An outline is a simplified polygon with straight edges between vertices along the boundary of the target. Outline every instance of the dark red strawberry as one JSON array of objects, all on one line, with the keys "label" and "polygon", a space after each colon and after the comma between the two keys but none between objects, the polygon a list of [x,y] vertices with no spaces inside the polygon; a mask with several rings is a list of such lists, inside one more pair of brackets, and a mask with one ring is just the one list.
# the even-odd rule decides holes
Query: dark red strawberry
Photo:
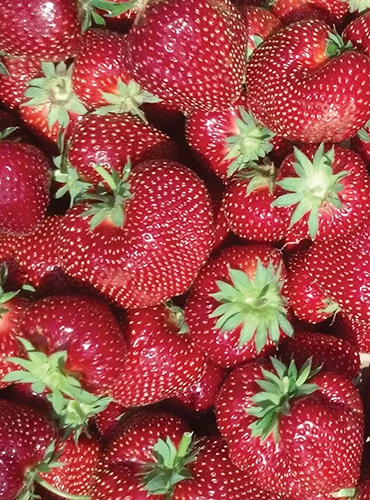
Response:
[{"label": "dark red strawberry", "polygon": [[351,343],[355,347],[358,352],[367,354],[370,353],[370,333],[369,322],[361,320],[345,312],[340,311],[336,316],[335,321],[332,326],[331,331],[332,335],[337,335],[343,339]]},{"label": "dark red strawberry", "polygon": [[306,254],[305,251],[295,253],[289,257],[288,275],[289,281],[289,289],[288,293],[291,306],[296,317],[300,320],[309,323],[315,324],[323,321],[335,314],[340,310],[339,306],[333,301],[325,295],[319,287],[310,276],[305,267],[304,259]]},{"label": "dark red strawberry", "polygon": [[274,351],[275,346],[283,335],[292,335],[293,329],[288,319],[288,306],[283,289],[286,273],[282,256],[278,250],[267,245],[230,246],[208,261],[196,279],[185,306],[185,317],[192,342],[205,353],[205,355],[220,365],[227,367]]},{"label": "dark red strawberry", "polygon": [[0,101],[8,107],[8,108],[17,110],[19,106],[24,100],[24,92],[26,91],[28,82],[42,74],[40,62],[29,58],[21,58],[5,57],[5,56],[0,59],[0,68],[3,64],[4,73],[0,72]]},{"label": "dark red strawberry", "polygon": [[298,371],[293,361],[288,367],[272,357],[270,361],[253,361],[234,370],[227,379],[216,402],[217,425],[230,447],[230,456],[235,465],[243,469],[257,485],[270,491],[288,495],[293,494],[302,498],[306,495],[334,493],[343,488],[355,488],[359,479],[363,434],[363,409],[358,391],[346,377],[328,372],[312,370],[309,361]]},{"label": "dark red strawberry", "polygon": [[114,189],[113,195],[108,195],[102,202],[89,205],[80,204],[73,208],[63,217],[59,242],[59,251],[62,267],[69,275],[89,284],[122,307],[136,308],[157,305],[187,290],[211,251],[213,240],[213,219],[208,195],[204,186],[197,176],[185,167],[174,162],[157,160],[138,165],[130,175],[127,167],[121,182],[116,172],[112,177],[105,171],[104,178]]},{"label": "dark red strawberry", "polygon": [[295,148],[293,154],[287,157],[281,166],[276,177],[275,206],[285,207],[289,210],[290,224],[285,238],[288,243],[297,243],[305,239],[326,240],[343,237],[364,220],[368,215],[370,203],[370,180],[364,163],[359,156],[349,150],[335,145],[329,149],[322,144],[318,147],[313,145],[301,149]]},{"label": "dark red strawberry", "polygon": [[119,424],[120,418],[121,416],[122,418],[127,411],[127,409],[118,403],[111,401],[108,405],[104,410],[96,415],[93,420],[96,427],[100,435],[105,442],[108,442],[114,434],[116,428]]},{"label": "dark red strawberry", "polygon": [[227,108],[239,95],[241,91],[245,66],[246,32],[244,23],[236,8],[227,0],[190,0],[185,3],[180,0],[168,0],[147,3],[138,16],[128,36],[128,64],[134,80],[146,90],[166,101],[178,104],[184,109],[200,108],[205,109],[218,109]]},{"label": "dark red strawberry", "polygon": [[370,12],[368,11],[357,17],[350,23],[348,25],[343,32],[343,40],[346,42],[351,42],[354,47],[365,52],[366,54],[370,55]]},{"label": "dark red strawberry", "polygon": [[248,35],[247,46],[247,59],[251,56],[255,48],[262,44],[264,40],[268,38],[278,31],[283,25],[279,18],[270,11],[257,5],[242,4],[239,9],[245,22]]},{"label": "dark red strawberry", "polygon": [[[296,23],[281,30],[256,49],[247,65],[246,83],[248,90],[248,101],[255,118],[275,133],[292,140],[315,143],[322,142],[340,142],[353,136],[368,121],[370,110],[370,57],[360,52],[348,48],[337,34],[331,31],[328,25],[319,20],[308,20]],[[338,75],[340,75],[340,85],[338,85]]]},{"label": "dark red strawberry", "polygon": [[117,377],[112,390],[112,395],[117,402],[126,407],[151,404],[179,394],[191,387],[193,383],[198,381],[202,375],[205,368],[205,360],[201,352],[191,345],[189,335],[185,333],[183,311],[178,307],[171,305],[161,305],[153,308],[133,309],[127,313],[127,317],[122,323],[122,330],[128,341],[128,353],[121,372]]},{"label": "dark red strawberry", "polygon": [[348,341],[330,335],[313,332],[301,332],[295,332],[294,338],[285,338],[281,343],[279,347],[279,356],[285,364],[289,364],[293,358],[298,369],[302,367],[308,358],[312,358],[312,367],[317,368],[321,366],[327,371],[345,376],[352,380],[358,380],[360,372],[360,361],[358,352],[354,346]]},{"label": "dark red strawberry", "polygon": [[3,0],[0,7],[0,51],[13,56],[27,56],[44,61],[62,61],[75,55],[81,29],[77,2],[72,2],[68,0],[52,0],[46,4],[36,0],[19,0],[16,5],[10,0]]},{"label": "dark red strawberry", "polygon": [[121,175],[129,157],[133,167],[144,161],[163,158],[168,159],[176,159],[177,155],[176,147],[172,140],[165,134],[155,129],[141,120],[128,114],[121,114],[111,113],[103,116],[93,114],[87,115],[75,130],[71,138],[68,153],[69,164],[76,169],[80,176],[96,184],[103,180],[93,167],[100,165],[110,172],[114,169]]},{"label": "dark red strawberry", "polygon": [[271,6],[271,12],[281,20],[286,25],[291,24],[298,21],[310,19],[319,19],[331,25],[341,25],[346,18],[349,12],[349,5],[353,0],[343,2],[339,0],[300,0],[298,3],[291,0],[276,0]]},{"label": "dark red strawberry", "polygon": [[19,110],[21,116],[24,121],[32,130],[43,138],[57,143],[61,133],[68,137],[79,120],[81,115],[85,114],[87,110],[83,104],[73,92],[71,80],[72,64],[68,67],[63,61],[56,65],[51,62],[43,62],[41,65],[43,75],[27,82],[28,87],[24,94],[25,96]]},{"label": "dark red strawberry", "polygon": [[241,238],[252,241],[263,242],[277,242],[283,239],[289,224],[289,216],[286,210],[279,207],[273,206],[275,178],[277,171],[273,164],[267,159],[262,163],[254,163],[233,176],[228,185],[225,194],[223,202],[223,209],[230,228],[235,234]]},{"label": "dark red strawberry", "polygon": [[14,142],[5,138],[10,129],[6,129],[3,133],[4,140],[0,140],[0,212],[1,216],[0,231],[12,234],[22,234],[31,232],[41,221],[45,215],[49,199],[49,192],[51,173],[47,157],[33,145]]}]

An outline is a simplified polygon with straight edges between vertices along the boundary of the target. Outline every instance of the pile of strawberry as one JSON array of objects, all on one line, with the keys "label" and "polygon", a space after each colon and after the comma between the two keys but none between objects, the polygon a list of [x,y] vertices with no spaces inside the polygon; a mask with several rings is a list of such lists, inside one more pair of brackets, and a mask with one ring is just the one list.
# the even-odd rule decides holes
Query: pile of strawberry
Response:
[{"label": "pile of strawberry", "polygon": [[0,500],[240,500],[370,500],[370,175],[370,0],[276,0],[267,6],[255,0],[0,0]]}]

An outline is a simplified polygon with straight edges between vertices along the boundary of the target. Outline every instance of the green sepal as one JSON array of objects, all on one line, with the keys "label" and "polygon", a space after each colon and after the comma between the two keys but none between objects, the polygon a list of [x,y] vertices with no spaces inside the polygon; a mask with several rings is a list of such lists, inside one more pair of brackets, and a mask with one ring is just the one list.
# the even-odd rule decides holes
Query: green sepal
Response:
[{"label": "green sepal", "polygon": [[359,492],[360,491],[356,488],[345,488],[338,491],[339,492],[331,493],[330,497],[331,496],[334,498],[341,498],[346,497],[356,499]]},{"label": "green sepal", "polygon": [[0,75],[1,75],[9,77],[10,75],[6,66],[1,60],[0,63]]},{"label": "green sepal", "polygon": [[253,36],[254,48],[252,48],[248,47],[246,51],[246,57],[247,61],[250,59],[255,49],[259,47],[264,41],[264,40],[261,36],[257,35],[255,35]]},{"label": "green sepal", "polygon": [[17,126],[13,126],[15,127],[8,127],[0,131],[0,140],[2,140],[6,139],[12,135],[15,131],[19,130],[19,127]]},{"label": "green sepal", "polygon": [[182,335],[189,332],[188,326],[185,320],[185,316],[184,309],[179,306],[175,305],[173,301],[169,300],[164,304],[167,309],[169,310],[170,314],[170,319],[178,328],[178,334]]},{"label": "green sepal", "polygon": [[[131,0],[118,3],[107,0],[89,0],[84,3],[83,7],[85,12],[84,12],[82,24],[82,32],[86,31],[86,30],[92,26],[93,22],[99,26],[103,26],[106,24],[104,17],[108,17],[117,17],[123,13],[133,9],[137,5],[137,0]],[[104,16],[97,13],[95,9],[97,9],[104,12]]]},{"label": "green sepal", "polygon": [[[345,43],[340,35],[335,31],[329,31],[327,40],[326,45],[326,55],[329,57],[335,57],[352,48],[353,48],[353,44],[349,41]],[[350,0],[349,3],[350,3],[354,0]]]}]

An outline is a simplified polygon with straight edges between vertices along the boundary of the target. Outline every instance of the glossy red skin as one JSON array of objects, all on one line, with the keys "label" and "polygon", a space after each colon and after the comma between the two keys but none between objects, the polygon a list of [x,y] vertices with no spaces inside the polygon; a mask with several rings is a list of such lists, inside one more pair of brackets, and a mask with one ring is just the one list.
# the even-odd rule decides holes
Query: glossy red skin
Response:
[{"label": "glossy red skin", "polygon": [[[135,168],[130,178],[130,190],[133,196],[127,203],[125,209],[126,218],[123,228],[116,227],[108,219],[91,232],[88,219],[79,216],[87,207],[79,205],[69,211],[63,218],[59,242],[62,267],[72,277],[89,284],[119,305],[125,308],[136,308],[157,305],[176,295],[180,295],[188,289],[211,251],[213,240],[213,216],[207,191],[199,178],[188,169],[174,162],[158,160],[144,163]],[[79,251],[70,253],[71,245]],[[189,199],[189,192],[194,194]]]},{"label": "glossy red skin", "polygon": [[99,183],[102,179],[92,166],[99,164],[109,171],[116,170],[121,175],[129,157],[133,167],[142,162],[157,159],[177,159],[177,149],[172,140],[165,134],[155,129],[138,118],[127,114],[111,114],[102,116],[91,114],[86,116],[75,130],[71,138],[69,152],[69,161],[82,177],[94,183]]},{"label": "glossy red skin", "polygon": [[256,47],[254,37],[258,36],[265,40],[278,31],[283,25],[279,18],[270,11],[262,7],[255,5],[249,5],[243,4],[239,9],[245,22],[248,35],[247,46],[247,50],[251,53]]},{"label": "glossy red skin", "polygon": [[314,332],[296,332],[293,338],[285,338],[279,346],[279,356],[284,363],[288,363],[294,358],[298,369],[306,362],[308,358],[312,357],[312,367],[318,367],[323,366],[324,370],[344,376],[351,380],[355,379],[359,376],[360,370],[360,361],[358,352],[354,346],[349,342],[331,335]]},{"label": "glossy red skin", "polygon": [[93,475],[97,466],[99,457],[101,452],[101,446],[98,440],[92,437],[88,437],[83,433],[79,438],[77,446],[72,435],[63,444],[63,450],[61,455],[58,460],[64,464],[62,467],[52,468],[50,473],[41,473],[40,476],[50,484],[62,492],[75,495],[89,495],[93,480]]},{"label": "glossy red skin", "polygon": [[336,316],[335,322],[332,326],[332,333],[339,336],[352,344],[359,353],[370,353],[370,330],[368,321],[362,321],[345,312],[339,312]]},{"label": "glossy red skin", "polygon": [[256,419],[245,410],[253,405],[251,398],[261,390],[256,381],[262,378],[261,367],[273,371],[271,361],[253,361],[234,370],[227,379],[216,402],[216,413],[219,430],[230,446],[230,456],[233,462],[248,473],[252,481],[269,491],[287,495],[294,494],[301,498],[308,494],[327,494],[345,487],[356,487],[359,478],[362,453],[363,425],[363,411],[360,397],[356,389],[348,379],[339,375],[323,371],[312,378],[311,382],[317,384],[319,389],[309,396],[304,396],[291,402],[289,415],[280,417],[279,426],[280,444],[275,444],[271,434],[262,444],[259,438],[252,438],[248,426]]},{"label": "glossy red skin", "polygon": [[[186,2],[179,0],[168,0],[164,2],[156,2],[149,4],[133,26],[128,35],[128,65],[133,77],[142,87],[166,101],[178,104],[185,111],[193,108],[212,109],[227,108],[238,96],[242,87],[245,62],[246,32],[242,18],[235,7],[227,0],[223,0],[214,4],[204,0],[190,0]],[[207,66],[200,62],[207,61]]]},{"label": "glossy red skin", "polygon": [[[319,225],[315,240],[330,240],[334,238],[341,238],[350,232],[368,216],[370,201],[370,181],[365,164],[360,156],[347,149],[334,145],[334,159],[332,167],[334,173],[345,171],[350,172],[339,182],[345,187],[337,194],[344,207],[337,209],[331,204],[323,203],[319,210]],[[308,224],[309,213],[305,215],[286,232],[285,239],[287,243],[297,243],[305,239],[310,239]],[[288,156],[281,166],[276,177],[276,182],[289,177],[298,177],[293,166],[295,154]],[[311,161],[318,147],[311,145],[302,149]],[[276,198],[289,192],[277,185],[274,192]],[[286,208],[290,218],[296,207],[294,205]]]},{"label": "glossy red skin", "polygon": [[213,406],[216,396],[224,380],[226,373],[225,369],[210,360],[206,360],[204,372],[199,380],[195,381],[192,385],[170,400],[176,405],[178,403],[180,408],[184,408],[192,412],[201,413],[206,411]]},{"label": "glossy red skin", "polygon": [[365,52],[366,54],[370,55],[370,12],[367,11],[353,20],[345,29],[343,32],[343,40],[346,42],[350,41],[354,47]]},{"label": "glossy red skin", "polygon": [[305,251],[293,253],[289,258],[288,271],[289,286],[288,290],[289,300],[294,313],[297,318],[302,321],[313,324],[319,323],[330,317],[334,313],[327,313],[322,311],[329,305],[325,301],[329,299],[312,279],[306,269],[304,263]]},{"label": "glossy red skin", "polygon": [[0,214],[1,218],[0,231],[15,234],[25,234],[31,232],[41,221],[45,215],[49,199],[49,192],[51,173],[48,160],[44,154],[34,146],[5,140],[0,142]]},{"label": "glossy red skin", "polygon": [[337,25],[342,23],[349,14],[348,4],[342,2],[338,0],[302,0],[298,1],[290,0],[277,0],[271,7],[271,12],[281,20],[286,25],[299,21],[309,19],[319,19],[331,25],[335,24]]},{"label": "glossy red skin", "polygon": [[46,450],[50,443],[57,438],[57,431],[45,416],[40,412],[31,408],[6,400],[0,398],[0,417],[2,424],[0,434],[0,450],[2,457],[0,465],[0,497],[9,500],[17,500],[22,487],[27,469],[36,465],[42,461]]},{"label": "glossy red skin", "polygon": [[119,77],[126,84],[130,79],[124,66],[124,57],[125,37],[121,34],[100,29],[89,29],[83,35],[80,42],[77,55],[74,61],[72,77],[72,84],[74,92],[85,105],[90,109],[94,109],[104,105],[108,105],[108,102],[103,98],[102,92],[113,94],[117,94],[117,82]]},{"label": "glossy red skin", "polygon": [[77,3],[66,0],[52,0],[46,4],[37,0],[17,0],[16,6],[12,0],[3,0],[1,4],[0,13],[0,50],[13,56],[27,56],[36,58],[43,61],[62,61],[74,56],[76,52],[81,28],[79,20]]},{"label": "glossy red skin", "polygon": [[129,500],[164,499],[164,495],[153,495],[147,496],[147,493],[142,491],[139,473],[144,462],[153,461],[152,448],[160,438],[164,440],[169,436],[175,446],[179,445],[184,432],[190,431],[187,424],[177,417],[165,412],[142,411],[125,420],[121,421],[115,437],[111,441],[105,450],[101,460],[101,467],[96,476],[91,495],[91,500],[97,500],[103,498],[107,500]]},{"label": "glossy red skin", "polygon": [[275,196],[271,192],[267,184],[256,189],[248,194],[247,190],[250,180],[248,179],[239,179],[236,177],[229,182],[223,201],[223,207],[230,229],[239,237],[250,241],[263,242],[269,242],[273,243],[282,240],[289,224],[289,216],[284,208],[271,206]]},{"label": "glossy red skin", "polygon": [[200,379],[205,368],[205,360],[201,352],[192,345],[188,334],[179,334],[179,328],[172,318],[170,312],[163,304],[153,308],[130,310],[121,325],[122,331],[128,341],[128,353],[123,367],[112,388],[112,395],[116,401],[126,407],[150,404],[163,400],[181,393],[191,387],[193,383]]},{"label": "glossy red skin", "polygon": [[368,218],[361,226],[354,229],[352,233],[344,237],[328,241],[315,243],[309,250],[305,258],[305,267],[310,276],[325,294],[338,303],[344,313],[363,323],[368,323],[370,316],[369,299],[368,301],[369,291],[370,262],[369,258],[370,222]]},{"label": "glossy red skin", "polygon": [[113,401],[114,402],[109,403],[106,409],[99,413],[94,417],[94,423],[100,435],[105,441],[109,441],[114,433],[116,428],[119,423],[119,419],[127,410],[126,408],[119,404]]},{"label": "glossy red skin", "polygon": [[[355,135],[351,140],[351,147],[354,151],[360,155],[367,165],[368,169],[369,168],[370,162],[370,141],[368,142],[367,142],[363,140],[357,135]],[[370,127],[364,127],[364,129],[369,135],[370,133]]]},{"label": "glossy red skin", "polygon": [[67,357],[65,368],[66,372],[77,374],[82,385],[85,389],[95,393],[105,393],[113,384],[121,372],[127,350],[126,342],[118,324],[111,311],[105,303],[99,300],[82,296],[75,296],[55,296],[39,300],[29,307],[23,317],[20,329],[20,335],[30,341],[38,349],[49,355],[58,351],[67,350]]},{"label": "glossy red skin", "polygon": [[[351,49],[336,57],[329,59],[325,54],[326,42],[330,28],[323,21],[309,20],[296,23],[281,30],[264,43],[262,48],[255,50],[247,65],[246,82],[249,93],[249,104],[256,118],[275,133],[288,139],[312,143],[327,142],[340,142],[353,136],[366,122],[370,113],[370,58],[364,54]],[[341,85],[336,85],[340,77]]]},{"label": "glossy red skin", "polygon": [[19,106],[24,100],[24,93],[27,87],[27,82],[37,77],[41,76],[41,66],[39,61],[28,58],[20,58],[2,57],[1,60],[5,66],[9,74],[10,75],[4,75],[0,73],[0,101],[10,109],[18,110]]},{"label": "glossy red skin", "polygon": [[[253,279],[258,257],[265,266],[271,260],[276,270],[282,264],[281,280],[285,279],[286,273],[282,257],[278,250],[268,245],[262,245],[236,246],[227,247],[217,256],[209,260],[198,275],[193,285],[185,306],[185,317],[192,342],[209,358],[224,367],[231,367],[258,356],[255,345],[254,337],[240,348],[238,346],[241,330],[241,326],[223,333],[218,329],[214,328],[218,318],[210,318],[209,316],[220,304],[210,294],[219,291],[216,281],[219,280],[231,283],[227,267],[244,271]],[[273,353],[275,349],[275,344],[268,340],[260,355],[268,355]]]}]

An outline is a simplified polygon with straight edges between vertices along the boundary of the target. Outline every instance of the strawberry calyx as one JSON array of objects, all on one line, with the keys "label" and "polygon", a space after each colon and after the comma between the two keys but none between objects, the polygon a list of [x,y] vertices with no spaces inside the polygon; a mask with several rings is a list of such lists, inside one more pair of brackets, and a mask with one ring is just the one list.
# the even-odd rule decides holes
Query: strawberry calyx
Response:
[{"label": "strawberry calyx", "polygon": [[28,87],[24,94],[29,100],[21,104],[24,106],[37,107],[42,105],[49,106],[48,117],[48,127],[51,129],[55,123],[58,123],[63,130],[68,126],[70,120],[69,111],[82,116],[87,110],[84,105],[74,93],[72,88],[71,77],[73,65],[67,66],[63,61],[56,65],[51,62],[44,62],[40,65],[45,76],[30,80],[27,84]]},{"label": "strawberry calyx", "polygon": [[337,492],[333,493],[330,495],[334,498],[341,499],[347,498],[349,500],[353,499],[354,500],[357,498],[358,493],[358,489],[354,488],[345,488],[343,489],[342,489]]},{"label": "strawberry calyx", "polygon": [[19,130],[19,127],[15,126],[13,127],[8,127],[0,131],[0,141],[8,138],[12,134],[16,131]]},{"label": "strawberry calyx", "polygon": [[171,500],[175,485],[181,481],[193,477],[187,467],[191,463],[196,459],[197,454],[200,450],[195,448],[195,443],[192,441],[193,433],[185,432],[177,449],[169,436],[165,440],[159,439],[152,449],[152,453],[154,461],[146,462],[143,466],[139,474],[142,478],[141,482],[143,486],[143,490],[147,491],[150,495],[165,495],[165,500]]},{"label": "strawberry calyx", "polygon": [[319,211],[322,206],[331,205],[339,210],[344,207],[338,195],[345,187],[340,181],[350,173],[347,171],[341,171],[335,174],[333,172],[334,152],[334,148],[332,148],[324,154],[324,146],[322,143],[318,148],[312,161],[301,151],[294,146],[295,161],[293,167],[298,177],[288,177],[275,183],[291,193],[281,195],[275,199],[272,205],[282,207],[297,205],[290,219],[290,228],[300,220],[308,213],[308,223],[309,234],[312,240],[314,240],[318,231],[319,221]]},{"label": "strawberry calyx", "polygon": [[6,306],[7,303],[15,297],[22,291],[34,292],[36,290],[30,285],[24,284],[19,290],[6,292],[4,289],[4,286],[8,278],[8,268],[5,262],[0,265],[0,318],[10,310]]},{"label": "strawberry calyx", "polygon": [[346,1],[349,5],[349,10],[351,13],[356,12],[361,13],[369,9],[370,7],[370,1],[368,0],[346,0]]},{"label": "strawberry calyx", "polygon": [[328,31],[328,37],[326,43],[326,53],[327,57],[334,57],[338,56],[348,50],[353,48],[353,44],[349,41],[345,43],[341,36],[335,31]]},{"label": "strawberry calyx", "polygon": [[171,301],[168,301],[164,304],[169,313],[169,318],[170,322],[174,324],[179,329],[178,334],[186,334],[189,330],[187,324],[185,320],[185,316],[184,309],[178,306]]},{"label": "strawberry calyx", "polygon": [[259,437],[263,443],[271,434],[276,444],[279,440],[279,420],[281,415],[289,415],[290,411],[290,402],[295,399],[314,393],[318,388],[317,384],[306,383],[321,370],[321,367],[312,369],[312,358],[309,358],[304,364],[298,372],[294,360],[287,366],[278,359],[270,357],[275,373],[269,371],[261,367],[263,379],[255,381],[262,390],[251,398],[254,405],[246,410],[248,413],[257,418],[249,427],[252,437]]},{"label": "strawberry calyx", "polygon": [[364,127],[360,129],[357,133],[358,137],[363,141],[369,143],[370,141],[369,129],[370,127],[370,119],[364,126]]},{"label": "strawberry calyx", "polygon": [[[83,33],[94,23],[99,26],[104,26],[106,22],[104,17],[117,17],[124,13],[134,9],[137,4],[137,0],[127,0],[120,2],[115,2],[108,0],[86,0],[82,2],[83,17],[82,28]],[[99,12],[99,10],[105,16],[103,17]]]},{"label": "strawberry calyx", "polygon": [[251,162],[246,165],[244,169],[240,171],[235,174],[235,179],[240,180],[250,180],[247,186],[246,193],[249,194],[255,190],[266,186],[272,195],[275,182],[277,172],[276,168],[269,158],[264,158],[262,163]]},{"label": "strawberry calyx", "polygon": [[249,60],[253,53],[255,49],[259,47],[264,41],[264,40],[261,36],[257,35],[254,35],[253,38],[253,43],[254,47],[247,47],[246,53],[246,57],[247,61]]},{"label": "strawberry calyx", "polygon": [[140,108],[141,105],[145,103],[156,103],[161,102],[161,99],[144,90],[135,82],[131,80],[126,84],[119,78],[117,82],[117,93],[114,94],[102,92],[102,95],[109,104],[101,107],[94,111],[94,114],[105,115],[109,113],[130,113],[135,116],[137,116],[145,122],[147,122],[145,115]]},{"label": "strawberry calyx", "polygon": [[228,152],[224,159],[234,159],[228,168],[227,176],[230,177],[235,173],[245,168],[250,163],[266,156],[273,148],[270,140],[274,137],[274,133],[267,128],[257,123],[252,113],[246,111],[243,107],[239,107],[240,118],[236,118],[236,125],[238,132],[234,135],[227,137],[225,141]]},{"label": "strawberry calyx", "polygon": [[105,409],[113,398],[94,395],[83,389],[78,379],[70,375],[65,368],[67,357],[67,351],[57,351],[49,356],[42,352],[36,350],[32,343],[25,339],[17,337],[29,359],[12,356],[6,360],[20,368],[9,373],[1,380],[5,382],[31,384],[31,390],[38,394],[46,393],[46,398],[52,404],[54,418],[59,421],[60,428],[64,430],[66,439],[72,432],[77,443],[83,428],[87,433],[87,423],[90,418]]},{"label": "strawberry calyx", "polygon": [[338,303],[328,298],[327,298],[323,300],[324,306],[323,308],[319,310],[319,312],[324,313],[331,315],[337,314],[341,309]]},{"label": "strawberry calyx", "polygon": [[219,291],[209,295],[221,304],[208,316],[212,318],[218,318],[214,328],[219,329],[223,332],[229,331],[241,326],[241,331],[239,341],[239,348],[254,338],[257,353],[260,353],[269,339],[275,343],[279,342],[281,329],[288,336],[293,336],[293,328],[287,317],[287,300],[281,293],[284,282],[281,278],[281,264],[275,272],[273,264],[270,260],[266,268],[258,258],[254,280],[243,271],[229,267],[229,273],[231,284],[223,281],[216,281]]}]

